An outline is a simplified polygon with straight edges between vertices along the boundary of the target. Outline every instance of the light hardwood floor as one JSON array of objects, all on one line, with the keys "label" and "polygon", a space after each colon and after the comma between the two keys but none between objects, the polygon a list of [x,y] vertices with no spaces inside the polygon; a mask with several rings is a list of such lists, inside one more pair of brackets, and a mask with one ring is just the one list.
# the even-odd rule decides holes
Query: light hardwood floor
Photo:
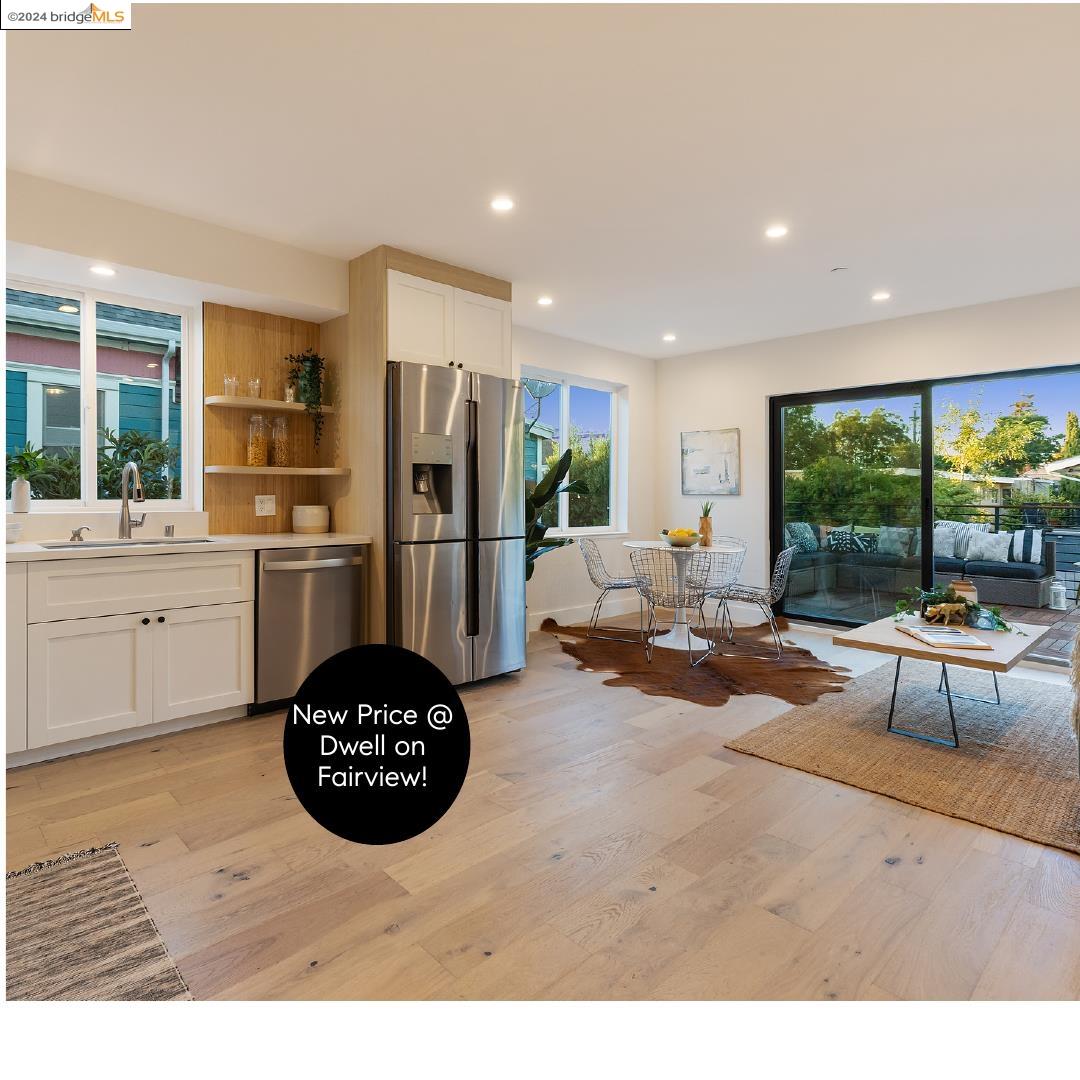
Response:
[{"label": "light hardwood floor", "polygon": [[[431,832],[400,845],[367,849],[337,839],[314,824],[297,805],[280,764],[281,715],[214,726],[8,772],[8,867],[115,839],[196,998],[663,998],[932,999],[1080,997],[1080,858],[726,750],[723,742],[788,708],[772,698],[750,697],[711,709],[601,685],[603,676],[582,672],[543,634],[531,642],[528,671],[465,691],[474,747],[469,777],[459,801]],[[826,636],[796,633],[789,636],[862,672],[880,661],[872,655],[834,652]]]}]

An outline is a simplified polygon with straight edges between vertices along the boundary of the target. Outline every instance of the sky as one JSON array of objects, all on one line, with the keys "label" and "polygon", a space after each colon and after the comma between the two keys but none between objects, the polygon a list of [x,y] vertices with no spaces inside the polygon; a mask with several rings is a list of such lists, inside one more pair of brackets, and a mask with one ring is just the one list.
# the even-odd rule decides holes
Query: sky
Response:
[{"label": "sky", "polygon": [[[997,379],[978,379],[934,388],[934,412],[938,417],[946,405],[954,403],[962,408],[974,402],[985,415],[990,417],[1011,411],[1012,404],[1026,393],[1033,393],[1037,411],[1049,418],[1051,435],[1064,434],[1065,414],[1070,409],[1080,413],[1080,372],[1045,375],[1030,375]],[[864,399],[818,405],[815,409],[815,416],[824,423],[830,423],[838,411],[857,407],[865,413],[879,406],[899,414],[909,423],[919,399],[909,396]]]}]

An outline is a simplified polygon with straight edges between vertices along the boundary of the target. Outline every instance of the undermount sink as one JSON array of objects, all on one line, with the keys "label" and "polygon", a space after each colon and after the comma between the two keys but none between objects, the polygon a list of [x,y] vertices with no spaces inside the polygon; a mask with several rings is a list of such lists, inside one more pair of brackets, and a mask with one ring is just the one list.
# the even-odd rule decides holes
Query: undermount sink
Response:
[{"label": "undermount sink", "polygon": [[174,537],[149,538],[133,539],[97,539],[77,541],[39,541],[39,546],[49,549],[73,549],[140,546],[197,544],[211,542],[210,538]]}]

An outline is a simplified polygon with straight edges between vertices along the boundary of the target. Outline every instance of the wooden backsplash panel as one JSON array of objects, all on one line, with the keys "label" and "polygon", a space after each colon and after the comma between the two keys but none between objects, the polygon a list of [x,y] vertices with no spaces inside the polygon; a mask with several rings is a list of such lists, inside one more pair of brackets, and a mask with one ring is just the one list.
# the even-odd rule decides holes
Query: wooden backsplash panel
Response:
[{"label": "wooden backsplash panel", "polygon": [[[241,395],[246,395],[248,378],[261,377],[263,398],[282,399],[287,375],[286,355],[320,347],[320,325],[276,315],[206,303],[203,307],[204,391],[205,395],[223,394],[225,373],[239,376]],[[225,475],[204,476],[204,505],[209,515],[210,534],[290,532],[292,506],[320,502],[318,478],[302,477],[256,477]],[[203,407],[205,465],[246,465],[248,423],[253,410]],[[305,414],[287,414],[293,465],[315,466],[321,463],[312,441],[312,420]],[[254,495],[276,495],[277,511],[275,517],[255,517]],[[276,414],[265,412],[268,420]]]}]

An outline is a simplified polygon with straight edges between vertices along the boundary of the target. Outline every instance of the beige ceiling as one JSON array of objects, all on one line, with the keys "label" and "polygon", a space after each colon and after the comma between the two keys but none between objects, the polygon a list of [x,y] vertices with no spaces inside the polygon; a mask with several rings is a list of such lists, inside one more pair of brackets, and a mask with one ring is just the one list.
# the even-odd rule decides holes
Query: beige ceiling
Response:
[{"label": "beige ceiling", "polygon": [[[8,33],[9,167],[346,258],[384,241],[511,279],[518,323],[637,353],[663,356],[1080,284],[1080,10],[1075,6],[835,7],[477,6],[142,6],[136,7],[132,33]],[[517,199],[515,212],[499,218],[486,205],[500,191]],[[762,229],[779,219],[792,227],[785,242],[767,243]],[[875,288],[892,290],[891,303],[870,303]],[[556,298],[547,310],[534,304],[541,292]]]}]

